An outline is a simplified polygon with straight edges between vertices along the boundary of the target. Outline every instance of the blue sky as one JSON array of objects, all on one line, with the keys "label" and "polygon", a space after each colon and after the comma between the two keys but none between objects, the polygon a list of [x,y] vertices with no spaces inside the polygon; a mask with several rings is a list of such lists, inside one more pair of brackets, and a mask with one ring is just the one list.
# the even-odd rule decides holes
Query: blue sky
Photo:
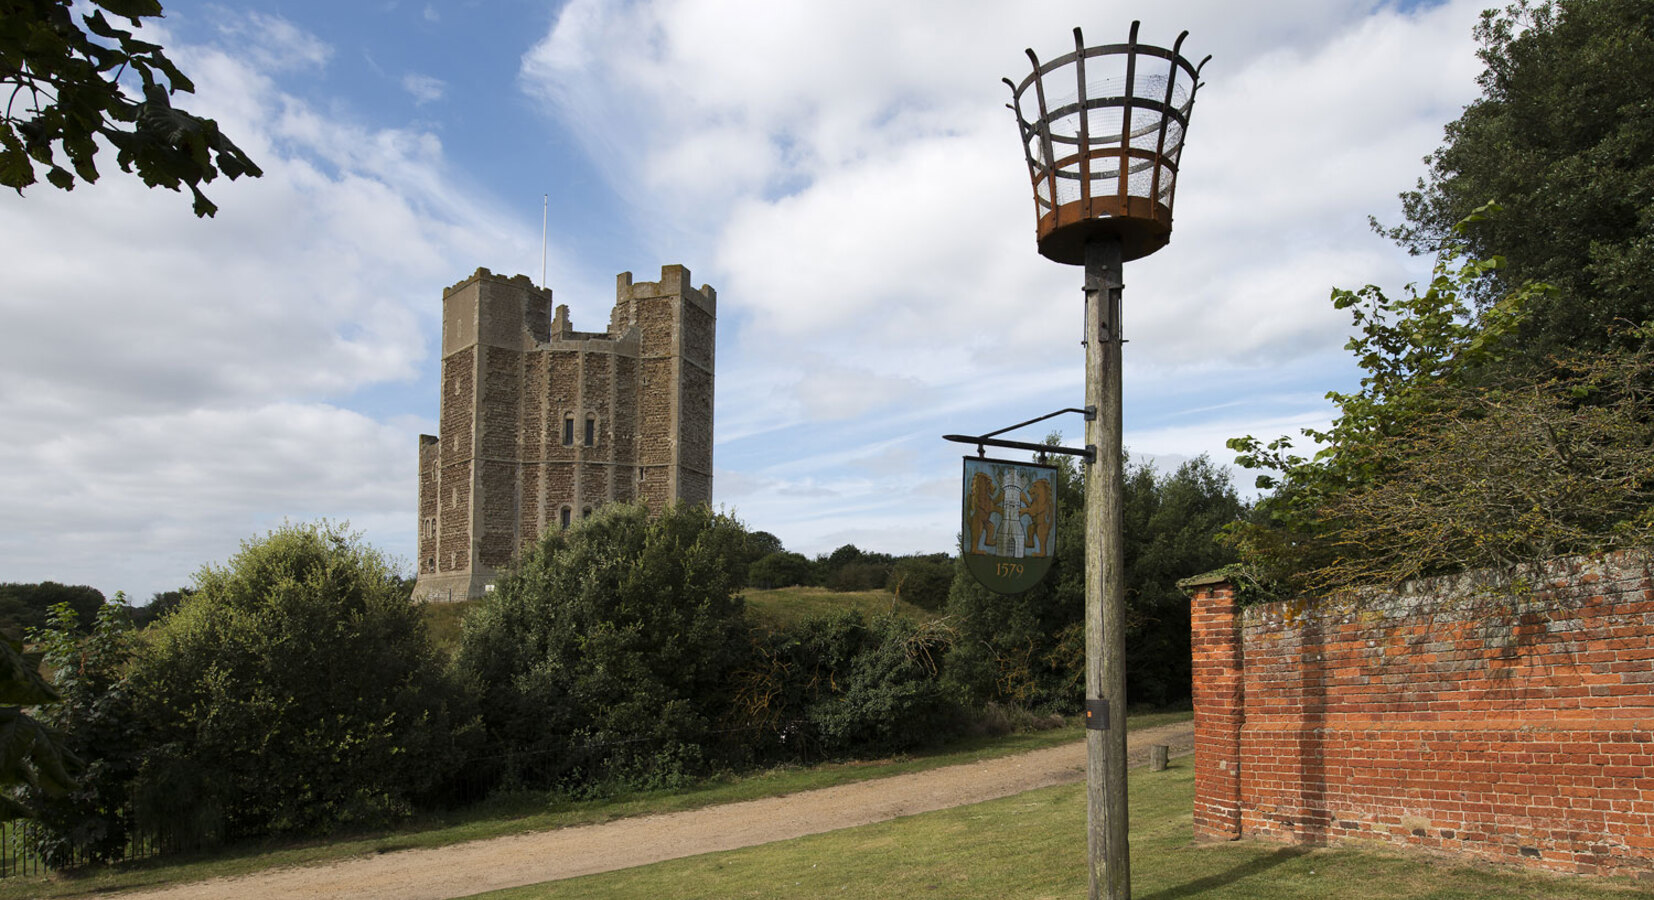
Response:
[{"label": "blue sky", "polygon": [[1126,445],[1164,470],[1202,452],[1227,464],[1226,437],[1283,434],[1328,420],[1325,391],[1351,387],[1347,320],[1326,302],[1331,286],[1403,285],[1428,269],[1368,230],[1369,214],[1391,222],[1446,125],[1476,94],[1472,25],[1484,2],[1400,3],[1342,0],[1099,2],[782,2],[739,0],[172,3],[153,33],[198,86],[180,105],[213,118],[267,170],[265,178],[210,186],[219,217],[195,221],[186,198],[123,178],[107,155],[98,185],[0,195],[0,417],[9,435],[0,445],[0,580],[85,583],[147,599],[283,520],[347,519],[374,544],[406,560],[413,551],[416,434],[434,431],[441,290],[479,267],[540,277],[542,196],[548,196],[547,282],[580,329],[604,326],[619,271],[652,281],[663,264],[681,263],[719,295],[715,502],[808,555],[849,543],[895,553],[951,549],[958,526],[959,447],[939,435],[986,431],[1082,401],[1080,272],[1036,255],[1025,169],[1001,77],[1026,75],[1025,46],[1047,57],[1065,51],[1078,24],[1093,44],[1120,40],[1137,16],[1143,41],[1168,45],[1186,28],[1188,55],[1211,54],[1183,161],[1172,245],[1126,267]]}]

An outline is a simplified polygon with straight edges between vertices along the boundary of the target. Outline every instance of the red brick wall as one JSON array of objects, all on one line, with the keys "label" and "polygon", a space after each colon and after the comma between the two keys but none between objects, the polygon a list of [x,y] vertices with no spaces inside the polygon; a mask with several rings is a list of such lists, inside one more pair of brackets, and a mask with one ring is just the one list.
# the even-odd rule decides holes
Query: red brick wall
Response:
[{"label": "red brick wall", "polygon": [[1478,586],[1472,578],[1424,580],[1356,605],[1278,603],[1239,609],[1231,585],[1218,579],[1189,585],[1193,600],[1197,834],[1206,838],[1263,837],[1305,843],[1365,839],[1467,853],[1565,871],[1627,874],[1654,870],[1654,553],[1620,553],[1556,561],[1505,587]]}]

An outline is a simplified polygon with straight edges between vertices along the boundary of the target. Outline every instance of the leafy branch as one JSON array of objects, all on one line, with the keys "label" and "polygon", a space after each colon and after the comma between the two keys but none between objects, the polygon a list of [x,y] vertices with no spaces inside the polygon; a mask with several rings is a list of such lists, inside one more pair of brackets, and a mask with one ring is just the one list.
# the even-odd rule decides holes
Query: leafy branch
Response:
[{"label": "leafy branch", "polygon": [[111,22],[105,12],[140,28],[144,19],[162,16],[159,0],[89,0],[95,8],[76,23],[70,0],[0,0],[0,94],[6,101],[0,122],[0,185],[19,191],[37,182],[42,172],[48,184],[70,191],[78,181],[95,182],[99,176],[96,159],[102,143],[113,147],[121,170],[136,174],[149,186],[191,190],[195,215],[209,218],[218,210],[200,188],[222,174],[233,180],[241,176],[258,177],[263,172],[214,122],[173,106],[170,98],[177,92],[194,93],[194,84],[167,58],[161,46],[141,40]]}]

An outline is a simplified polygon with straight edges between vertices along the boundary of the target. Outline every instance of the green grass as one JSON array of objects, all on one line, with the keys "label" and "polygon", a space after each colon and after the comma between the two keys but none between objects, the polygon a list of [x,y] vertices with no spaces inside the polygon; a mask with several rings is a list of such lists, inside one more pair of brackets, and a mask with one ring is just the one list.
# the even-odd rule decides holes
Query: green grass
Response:
[{"label": "green grass", "polygon": [[819,587],[789,587],[769,590],[748,589],[743,592],[750,618],[757,623],[775,626],[787,626],[811,617],[849,610],[859,611],[868,616],[896,613],[916,622],[927,622],[941,615],[898,599],[891,592],[883,590],[835,592]]},{"label": "green grass", "polygon": [[[634,794],[597,801],[577,801],[541,795],[503,798],[443,816],[425,816],[393,831],[309,841],[271,841],[227,848],[206,857],[171,857],[61,875],[0,879],[0,900],[58,897],[157,886],[253,873],[270,867],[316,864],[395,850],[446,845],[513,834],[608,821],[624,817],[686,810],[717,804],[781,795],[1011,755],[1079,740],[1084,732],[1077,724],[1041,732],[966,739],[936,751],[883,760],[826,763],[808,767],[781,767],[751,774],[710,779],[687,789]],[[1136,729],[1190,719],[1191,712],[1132,714],[1129,727]]]},{"label": "green grass", "polygon": [[[610,873],[479,895],[494,900],[663,897],[683,898],[808,897],[877,898],[1066,898],[1086,895],[1085,786],[1071,785],[1030,792],[1013,797],[735,851],[704,855]],[[1573,878],[1370,848],[1309,849],[1250,842],[1195,844],[1192,840],[1193,761],[1186,757],[1164,773],[1134,770],[1130,786],[1133,897],[1137,900],[1321,900],[1480,900],[1491,897],[1524,900],[1621,900],[1649,892],[1626,881]]]}]

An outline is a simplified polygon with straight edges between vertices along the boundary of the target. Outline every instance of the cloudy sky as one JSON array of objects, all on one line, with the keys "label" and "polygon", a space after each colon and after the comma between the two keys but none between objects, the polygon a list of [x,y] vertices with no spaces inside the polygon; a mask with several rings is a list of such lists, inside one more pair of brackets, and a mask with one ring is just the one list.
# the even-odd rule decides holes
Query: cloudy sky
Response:
[{"label": "cloudy sky", "polygon": [[[547,282],[582,330],[605,326],[617,272],[654,281],[662,264],[681,263],[719,292],[715,502],[809,555],[847,543],[894,553],[951,549],[957,529],[960,447],[939,435],[986,431],[1083,401],[1081,271],[1037,256],[1026,171],[1002,78],[1027,75],[1027,46],[1047,58],[1070,49],[1076,24],[1093,44],[1119,41],[1138,17],[1143,41],[1168,46],[1187,28],[1186,55],[1210,55],[1184,156],[1173,244],[1125,269],[1126,446],[1165,470],[1202,452],[1228,464],[1227,437],[1283,434],[1328,420],[1325,391],[1351,387],[1347,320],[1326,302],[1332,286],[1403,285],[1428,268],[1369,231],[1368,215],[1391,222],[1449,121],[1476,95],[1472,23],[1487,1],[1312,0],[1105,2],[666,0],[171,1],[154,34],[198,87],[178,105],[214,118],[266,170],[264,178],[210,186],[219,216],[196,221],[186,196],[143,188],[105,156],[98,185],[0,194],[0,581],[58,580],[149,598],[283,520],[346,519],[377,546],[408,560],[414,545],[416,435],[436,430],[440,292],[478,268],[540,276],[542,196],[548,197]],[[1082,422],[1058,421],[1077,444]]]}]

